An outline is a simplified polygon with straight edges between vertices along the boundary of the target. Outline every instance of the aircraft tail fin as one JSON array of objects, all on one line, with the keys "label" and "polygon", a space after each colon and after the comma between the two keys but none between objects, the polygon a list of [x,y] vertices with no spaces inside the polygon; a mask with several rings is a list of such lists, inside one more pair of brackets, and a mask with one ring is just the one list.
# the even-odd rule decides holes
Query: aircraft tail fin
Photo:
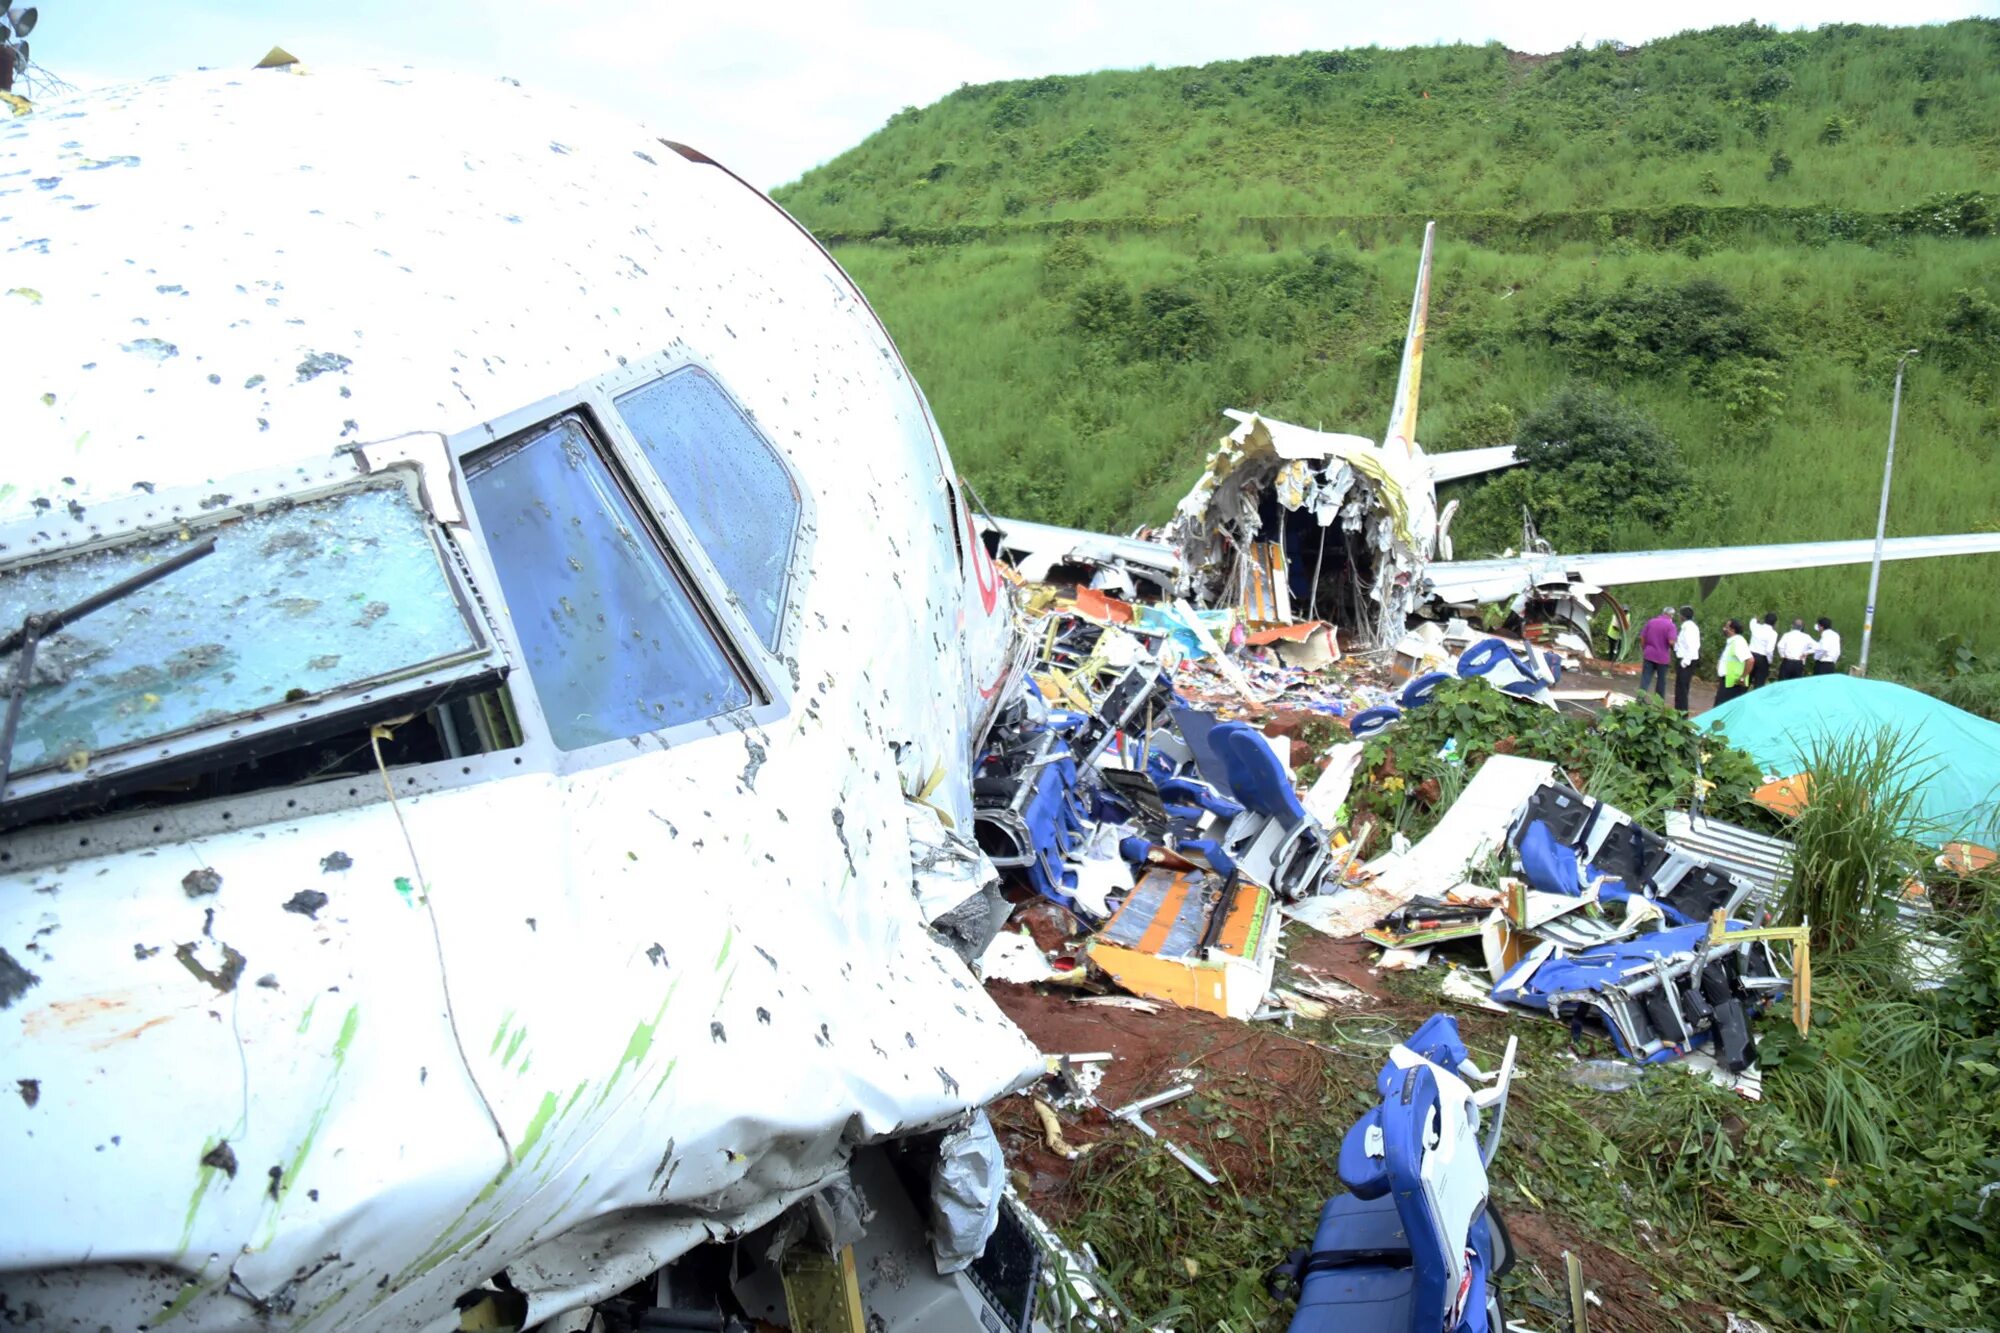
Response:
[{"label": "aircraft tail fin", "polygon": [[1431,276],[1435,221],[1426,223],[1418,276],[1414,293],[1403,356],[1385,443],[1414,456],[1417,447],[1415,429]]}]

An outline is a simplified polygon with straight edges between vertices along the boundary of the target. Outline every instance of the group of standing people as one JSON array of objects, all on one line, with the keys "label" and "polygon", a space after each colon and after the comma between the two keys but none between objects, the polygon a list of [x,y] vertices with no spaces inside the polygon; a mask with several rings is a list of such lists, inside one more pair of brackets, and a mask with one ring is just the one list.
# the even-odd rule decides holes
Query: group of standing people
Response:
[{"label": "group of standing people", "polygon": [[[1821,616],[1816,623],[1816,634],[1808,632],[1803,618],[1793,618],[1789,631],[1778,633],[1776,612],[1769,612],[1760,618],[1753,617],[1747,638],[1741,620],[1727,619],[1723,628],[1725,642],[1717,661],[1716,705],[1770,682],[1773,663],[1777,664],[1776,678],[1780,681],[1836,672],[1842,643],[1829,617]],[[1679,712],[1688,713],[1691,688],[1701,654],[1701,631],[1691,605],[1678,608],[1667,607],[1644,625],[1641,635],[1642,656],[1641,693],[1649,689],[1666,699],[1669,666],[1673,667],[1673,704]]]}]

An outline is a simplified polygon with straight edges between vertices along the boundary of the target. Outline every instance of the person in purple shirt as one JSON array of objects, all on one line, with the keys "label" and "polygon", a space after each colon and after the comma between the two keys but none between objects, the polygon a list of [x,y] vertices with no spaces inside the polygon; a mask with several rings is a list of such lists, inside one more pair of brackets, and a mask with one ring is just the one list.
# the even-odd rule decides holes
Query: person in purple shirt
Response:
[{"label": "person in purple shirt", "polygon": [[1643,658],[1640,688],[1641,694],[1651,689],[1664,701],[1666,697],[1668,671],[1677,634],[1677,627],[1672,607],[1665,607],[1660,614],[1646,622],[1642,629],[1641,640]]}]

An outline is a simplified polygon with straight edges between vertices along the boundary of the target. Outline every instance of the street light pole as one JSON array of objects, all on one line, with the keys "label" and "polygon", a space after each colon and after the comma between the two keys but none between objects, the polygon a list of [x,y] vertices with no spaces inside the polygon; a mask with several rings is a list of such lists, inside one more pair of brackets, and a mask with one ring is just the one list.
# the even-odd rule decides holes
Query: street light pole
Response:
[{"label": "street light pole", "polygon": [[1858,665],[1858,675],[1866,677],[1878,589],[1894,459],[1901,390],[1906,362],[1919,349],[1908,349],[1898,360],[1892,404],[1892,410],[1883,484],[1878,513],[1878,523],[1865,608],[1864,623]]}]

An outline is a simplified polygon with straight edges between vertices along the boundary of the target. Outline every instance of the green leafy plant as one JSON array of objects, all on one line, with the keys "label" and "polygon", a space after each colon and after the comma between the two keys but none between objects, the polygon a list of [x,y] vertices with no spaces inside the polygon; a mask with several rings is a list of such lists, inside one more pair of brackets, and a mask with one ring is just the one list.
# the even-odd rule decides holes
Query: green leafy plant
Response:
[{"label": "green leafy plant", "polygon": [[1922,755],[1913,739],[1887,728],[1873,732],[1815,735],[1800,748],[1810,783],[1807,805],[1790,822],[1786,833],[1793,846],[1790,877],[1780,915],[1790,922],[1810,924],[1818,949],[1850,949],[1878,934],[1895,916],[1896,896],[1914,868],[1925,861],[1920,834],[1926,831],[1919,807]]}]

